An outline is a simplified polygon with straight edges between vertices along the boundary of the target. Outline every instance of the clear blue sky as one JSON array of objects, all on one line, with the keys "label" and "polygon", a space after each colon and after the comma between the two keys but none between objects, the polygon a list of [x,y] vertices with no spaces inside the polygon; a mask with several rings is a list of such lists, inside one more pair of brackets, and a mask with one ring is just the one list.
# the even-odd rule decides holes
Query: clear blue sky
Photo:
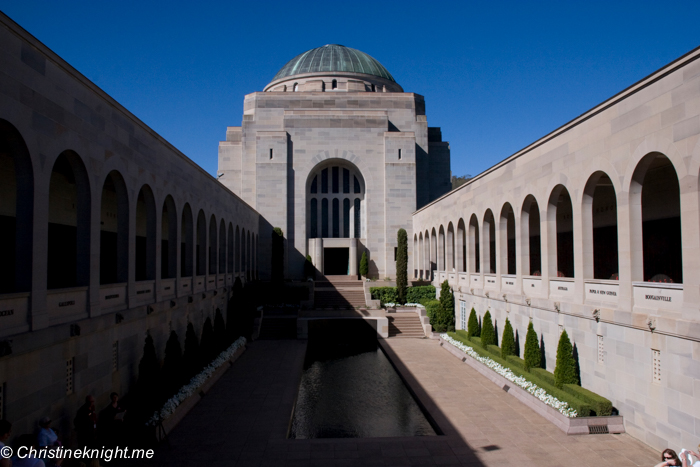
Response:
[{"label": "clear blue sky", "polygon": [[217,142],[225,138],[225,127],[241,125],[243,95],[261,90],[287,61],[302,52],[331,42],[363,50],[381,62],[407,91],[425,95],[429,126],[442,126],[443,138],[451,143],[453,174],[477,174],[673,60],[700,45],[700,1],[570,2],[493,1],[311,2],[237,1],[215,2],[173,1],[76,1],[0,0],[0,9],[210,173],[217,172]]}]

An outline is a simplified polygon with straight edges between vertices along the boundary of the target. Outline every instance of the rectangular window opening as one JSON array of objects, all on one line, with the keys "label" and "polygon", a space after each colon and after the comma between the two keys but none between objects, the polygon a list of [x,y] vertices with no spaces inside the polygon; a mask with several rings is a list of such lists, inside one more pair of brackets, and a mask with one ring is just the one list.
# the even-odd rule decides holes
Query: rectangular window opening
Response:
[{"label": "rectangular window opening", "polygon": [[116,342],[113,342],[112,351],[112,371],[114,372],[118,371],[119,365],[119,358],[118,341],[114,341]]},{"label": "rectangular window opening", "polygon": [[653,381],[655,383],[661,383],[661,370],[660,351],[652,349],[652,353]]},{"label": "rectangular window opening", "polygon": [[402,150],[400,149],[398,149],[398,159],[401,160],[402,158]]},{"label": "rectangular window opening", "polygon": [[74,391],[74,358],[71,358],[66,361],[66,395],[71,395]]},{"label": "rectangular window opening", "polygon": [[273,148],[270,148],[269,153],[269,159],[272,160],[273,158]]}]

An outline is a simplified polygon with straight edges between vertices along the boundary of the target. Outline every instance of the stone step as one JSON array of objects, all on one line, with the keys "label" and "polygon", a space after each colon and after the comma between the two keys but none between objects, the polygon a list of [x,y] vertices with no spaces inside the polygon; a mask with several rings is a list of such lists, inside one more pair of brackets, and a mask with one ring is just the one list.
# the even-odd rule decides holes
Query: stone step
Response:
[{"label": "stone step", "polygon": [[407,313],[403,315],[396,315],[388,316],[389,324],[389,337],[424,338],[425,336],[420,319],[417,314]]}]

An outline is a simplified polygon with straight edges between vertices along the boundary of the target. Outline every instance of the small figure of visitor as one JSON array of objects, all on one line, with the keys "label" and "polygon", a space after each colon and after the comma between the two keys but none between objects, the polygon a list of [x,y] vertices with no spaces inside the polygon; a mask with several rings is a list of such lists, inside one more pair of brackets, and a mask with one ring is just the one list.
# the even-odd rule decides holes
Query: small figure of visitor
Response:
[{"label": "small figure of visitor", "polygon": [[91,395],[86,396],[85,402],[78,410],[74,422],[76,432],[79,446],[84,447],[94,447],[95,435],[98,417],[95,408],[95,398]]},{"label": "small figure of visitor", "polygon": [[39,447],[52,447],[61,446],[61,442],[59,441],[58,436],[55,430],[51,428],[52,421],[50,417],[43,417],[39,422],[40,428],[37,437]]},{"label": "small figure of visitor", "polygon": [[[680,455],[681,460],[684,462],[683,467],[700,467],[700,455],[696,452],[690,450],[682,449]],[[698,452],[700,452],[700,443],[698,446]],[[696,459],[693,462],[693,456]]]},{"label": "small figure of visitor", "polygon": [[[4,447],[8,441],[11,435],[12,424],[8,421],[3,419],[0,422],[0,449]],[[4,457],[0,455],[0,467],[12,467],[12,461],[8,458]]]},{"label": "small figure of visitor", "polygon": [[119,405],[119,396],[116,392],[110,393],[110,403],[99,413],[98,426],[98,436],[105,446],[117,446],[120,440],[124,418],[126,411]]},{"label": "small figure of visitor", "polygon": [[[36,457],[30,453],[30,448],[38,449],[33,435],[29,434],[19,435],[15,444],[14,455],[12,458],[12,467],[45,467],[44,461]],[[55,465],[60,465],[60,461],[59,459]]]},{"label": "small figure of visitor", "polygon": [[679,458],[677,454],[674,450],[670,449],[665,449],[662,453],[662,462],[656,465],[655,467],[679,466],[682,466],[681,460]]}]

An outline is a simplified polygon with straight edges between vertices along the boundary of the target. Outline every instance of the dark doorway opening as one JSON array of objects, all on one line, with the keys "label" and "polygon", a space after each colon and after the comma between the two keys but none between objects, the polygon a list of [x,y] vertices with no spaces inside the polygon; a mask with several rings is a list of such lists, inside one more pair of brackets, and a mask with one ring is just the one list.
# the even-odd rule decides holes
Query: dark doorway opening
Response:
[{"label": "dark doorway opening", "polygon": [[349,248],[324,248],[324,275],[345,275],[349,274]]}]

